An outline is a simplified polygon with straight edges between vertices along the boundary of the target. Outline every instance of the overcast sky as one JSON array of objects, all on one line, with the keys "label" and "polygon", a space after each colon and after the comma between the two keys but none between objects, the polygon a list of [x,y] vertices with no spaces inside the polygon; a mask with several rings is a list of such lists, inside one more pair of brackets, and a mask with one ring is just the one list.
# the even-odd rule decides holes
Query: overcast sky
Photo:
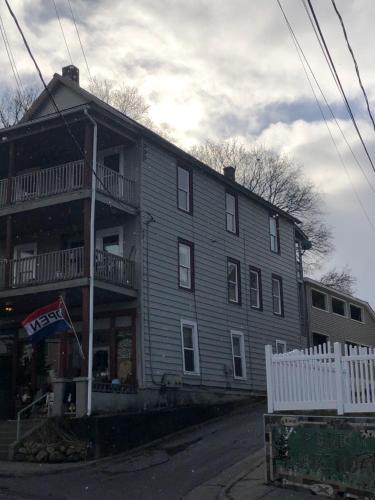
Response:
[{"label": "overcast sky", "polygon": [[[186,149],[206,138],[223,139],[237,137],[249,143],[256,142],[290,155],[302,164],[306,175],[312,179],[323,195],[327,220],[334,232],[336,249],[326,267],[349,265],[358,279],[357,295],[375,305],[374,281],[375,273],[374,259],[375,233],[366,219],[354,193],[355,189],[375,227],[375,195],[359,169],[333,122],[329,122],[349,174],[345,173],[315,102],[276,0],[188,0],[71,0],[78,22],[80,34],[92,74],[137,86],[151,105],[151,116],[155,122],[169,124],[179,144]],[[70,63],[55,13],[52,0],[11,0],[35,55],[47,80],[64,65]],[[329,101],[334,108],[346,137],[357,155],[370,182],[375,190],[375,175],[365,157],[319,48],[301,0],[281,0],[301,45]],[[375,160],[375,133],[367,116],[364,102],[338,20],[329,0],[313,0],[314,5],[344,87],[369,150]],[[374,31],[375,4],[373,0],[335,0],[345,21],[371,105],[375,104]],[[0,10],[22,81],[26,84],[36,81],[34,68],[26,54],[14,25],[2,1]],[[88,75],[68,8],[67,0],[56,0],[74,63],[80,68],[82,85],[88,84]],[[0,40],[0,89],[15,85],[4,47]]]}]

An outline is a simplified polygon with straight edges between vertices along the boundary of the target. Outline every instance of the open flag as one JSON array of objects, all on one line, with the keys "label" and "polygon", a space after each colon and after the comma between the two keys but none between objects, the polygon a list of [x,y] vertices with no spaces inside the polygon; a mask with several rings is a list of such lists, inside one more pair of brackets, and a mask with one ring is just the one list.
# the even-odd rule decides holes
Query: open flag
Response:
[{"label": "open flag", "polygon": [[72,329],[72,327],[69,322],[65,319],[63,310],[64,306],[62,300],[60,299],[52,303],[36,310],[30,314],[22,321],[22,326],[26,329],[30,342],[38,342],[58,332],[65,332]]}]

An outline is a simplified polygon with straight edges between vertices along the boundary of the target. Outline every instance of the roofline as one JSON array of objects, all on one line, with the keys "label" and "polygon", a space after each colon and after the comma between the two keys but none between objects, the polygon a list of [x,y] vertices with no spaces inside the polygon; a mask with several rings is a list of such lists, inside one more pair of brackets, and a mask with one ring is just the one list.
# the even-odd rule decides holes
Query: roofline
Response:
[{"label": "roofline", "polygon": [[[259,203],[264,206],[269,210],[278,214],[298,225],[302,222],[296,218],[235,181],[229,179],[219,172],[167,140],[155,132],[122,113],[84,89],[70,79],[55,73],[52,79],[47,86],[49,93],[53,90],[59,82],[89,100],[89,104],[82,105],[60,111],[65,115],[70,111],[73,112],[82,109],[86,109],[91,105],[98,106],[99,110],[115,115],[134,130],[172,152],[184,161],[194,165],[202,170],[209,175],[215,177],[229,187],[238,191],[254,201]],[[14,126],[2,130],[10,132],[34,123],[38,123],[46,119],[52,119],[59,115],[54,113],[32,120],[30,118],[37,110],[48,96],[48,92],[44,89],[23,117],[20,123]],[[302,235],[307,239],[306,235],[298,228]]]},{"label": "roofline", "polygon": [[307,277],[304,277],[304,282],[314,286],[315,287],[328,291],[333,295],[334,294],[344,298],[353,303],[356,302],[360,303],[363,306],[367,308],[371,315],[375,318],[375,312],[371,306],[368,302],[346,293],[339,291],[334,288],[325,285],[317,281]]}]

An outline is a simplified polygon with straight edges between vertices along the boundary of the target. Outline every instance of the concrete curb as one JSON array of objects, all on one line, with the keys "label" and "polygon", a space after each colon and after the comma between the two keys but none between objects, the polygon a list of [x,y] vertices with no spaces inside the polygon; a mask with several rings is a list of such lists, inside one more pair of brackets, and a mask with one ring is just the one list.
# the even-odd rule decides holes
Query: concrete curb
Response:
[{"label": "concrete curb", "polygon": [[[103,464],[113,461],[120,461],[147,448],[156,446],[166,441],[182,436],[186,433],[198,430],[208,424],[213,423],[225,418],[229,415],[232,415],[261,406],[262,402],[257,402],[249,405],[239,407],[228,413],[185,428],[152,441],[143,444],[139,446],[118,454],[104,457],[85,462],[63,463],[52,464],[44,463],[15,462],[5,461],[0,461],[0,478],[25,477],[31,477],[49,475],[75,471]],[[27,467],[30,470],[20,470]]]}]

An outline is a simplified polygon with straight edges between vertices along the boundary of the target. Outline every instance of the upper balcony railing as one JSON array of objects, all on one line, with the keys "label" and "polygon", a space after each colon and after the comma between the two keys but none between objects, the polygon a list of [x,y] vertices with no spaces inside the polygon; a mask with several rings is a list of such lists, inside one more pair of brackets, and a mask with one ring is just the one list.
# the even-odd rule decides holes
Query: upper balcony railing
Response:
[{"label": "upper balcony railing", "polygon": [[[11,191],[10,204],[15,204],[27,201],[40,199],[54,196],[65,193],[73,192],[84,188],[84,161],[80,160],[48,168],[30,171],[11,178]],[[136,188],[135,181],[129,179],[111,169],[97,163],[96,186],[97,190],[107,195],[131,205],[136,205]],[[0,179],[0,208],[9,205],[8,192],[9,179]]]},{"label": "upper balcony railing", "polygon": [[[75,248],[46,253],[24,258],[10,260],[9,262],[5,260],[0,260],[0,289],[17,288],[21,288],[59,282],[72,280],[84,277],[84,247]],[[95,275],[96,279],[104,281],[121,286],[130,288],[134,288],[135,282],[135,269],[134,262],[122,257],[111,254],[101,250],[96,250],[95,259]]]}]

